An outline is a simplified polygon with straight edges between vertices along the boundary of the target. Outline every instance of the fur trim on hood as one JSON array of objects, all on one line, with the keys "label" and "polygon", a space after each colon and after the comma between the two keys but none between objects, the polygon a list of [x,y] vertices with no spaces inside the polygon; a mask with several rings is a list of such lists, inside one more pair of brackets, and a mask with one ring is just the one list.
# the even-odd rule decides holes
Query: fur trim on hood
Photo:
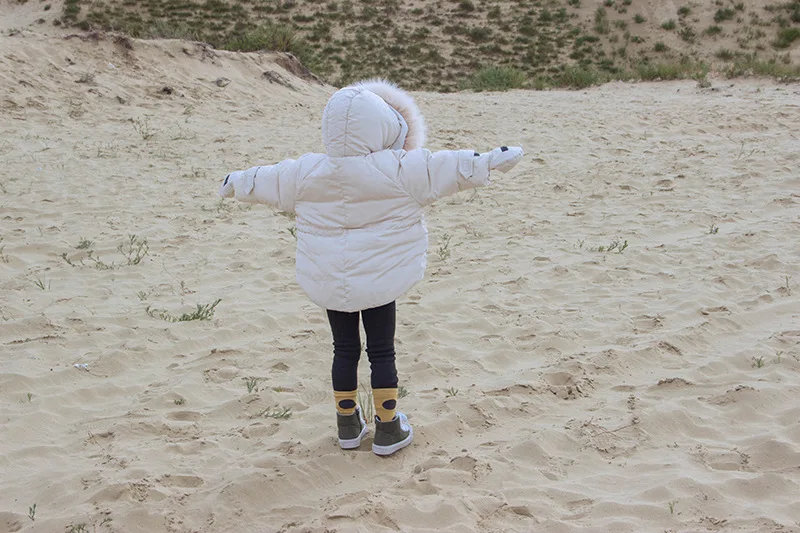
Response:
[{"label": "fur trim on hood", "polygon": [[351,86],[362,88],[376,94],[401,115],[408,126],[408,131],[403,148],[406,152],[424,147],[426,135],[426,126],[422,115],[413,98],[406,92],[393,83],[384,79],[376,78],[356,82]]}]

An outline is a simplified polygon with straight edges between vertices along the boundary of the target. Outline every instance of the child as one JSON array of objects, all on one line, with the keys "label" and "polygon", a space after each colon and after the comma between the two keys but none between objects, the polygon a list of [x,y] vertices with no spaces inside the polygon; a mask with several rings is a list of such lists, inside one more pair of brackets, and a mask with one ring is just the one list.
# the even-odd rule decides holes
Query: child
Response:
[{"label": "child", "polygon": [[523,156],[522,148],[502,146],[482,155],[472,150],[430,152],[422,148],[425,140],[425,123],[411,96],[386,80],[367,80],[338,90],[329,100],[322,115],[322,138],[328,154],[306,154],[296,159],[228,174],[218,194],[246,202],[267,204],[296,215],[297,234],[296,273],[298,283],[314,303],[327,310],[333,338],[332,381],[336,405],[339,444],[344,450],[357,448],[369,430],[357,402],[357,371],[361,348],[359,320],[363,321],[370,364],[376,427],[372,452],[388,456],[410,444],[414,433],[405,415],[397,410],[398,381],[395,364],[395,301],[422,279],[426,268],[427,234],[422,209],[441,198],[463,190],[488,185],[490,170],[509,171]]}]

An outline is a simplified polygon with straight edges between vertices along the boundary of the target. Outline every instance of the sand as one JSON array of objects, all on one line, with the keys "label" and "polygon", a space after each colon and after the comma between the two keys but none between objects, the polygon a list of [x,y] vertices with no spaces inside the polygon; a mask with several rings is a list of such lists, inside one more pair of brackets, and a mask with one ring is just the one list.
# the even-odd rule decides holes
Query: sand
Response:
[{"label": "sand", "polygon": [[[414,94],[429,123],[429,149],[475,148],[521,143],[529,155],[490,188],[441,201],[427,212],[432,244],[427,278],[398,303],[398,368],[408,394],[400,403],[415,428],[415,444],[388,459],[372,455],[369,438],[358,451],[338,450],[329,380],[332,341],[323,312],[308,301],[294,281],[293,220],[268,208],[220,201],[215,192],[225,173],[322,149],[318,124],[323,105],[335,88],[297,77],[274,62],[281,56],[217,52],[190,43],[66,39],[26,32],[0,40],[0,531],[49,532],[588,532],[800,532],[800,138],[800,87],[763,80],[718,80],[705,89],[692,82],[613,84],[589,90],[490,94]],[[211,319],[172,323],[158,316],[186,313],[221,299]],[[149,253],[130,252],[131,234]]]}]

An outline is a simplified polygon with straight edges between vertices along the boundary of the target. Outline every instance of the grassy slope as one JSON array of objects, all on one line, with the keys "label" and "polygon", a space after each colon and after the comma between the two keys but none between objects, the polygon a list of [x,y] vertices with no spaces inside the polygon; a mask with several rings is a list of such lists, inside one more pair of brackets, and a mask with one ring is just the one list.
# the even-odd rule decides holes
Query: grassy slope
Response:
[{"label": "grassy slope", "polygon": [[542,87],[553,85],[580,87],[612,79],[641,79],[702,77],[710,67],[732,75],[752,73],[792,78],[800,77],[800,68],[792,64],[790,52],[797,55],[800,38],[800,0],[753,1],[731,0],[437,0],[351,0],[341,1],[289,0],[66,0],[60,23],[88,29],[116,30],[138,37],[176,37],[203,40],[219,48],[251,50],[266,48],[292,51],[313,70],[337,86],[361,77],[379,75],[402,82],[408,88],[447,91],[468,87],[485,88],[519,86]]}]

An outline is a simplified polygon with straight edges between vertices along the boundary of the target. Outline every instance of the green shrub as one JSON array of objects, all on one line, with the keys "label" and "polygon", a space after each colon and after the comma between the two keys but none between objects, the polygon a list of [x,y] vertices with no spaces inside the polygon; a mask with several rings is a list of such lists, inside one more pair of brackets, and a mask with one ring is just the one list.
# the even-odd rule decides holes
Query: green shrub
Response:
[{"label": "green shrub", "polygon": [[639,64],[636,68],[636,73],[640,79],[645,81],[666,80],[689,79],[705,76],[708,72],[708,67],[702,63],[682,62],[668,62],[664,63],[645,63]]},{"label": "green shrub", "polygon": [[477,43],[485,42],[491,39],[492,35],[492,28],[483,26],[485,27],[476,27],[470,28],[467,32],[467,36],[472,42]]},{"label": "green shrub", "polygon": [[691,43],[695,41],[696,34],[693,29],[689,26],[685,26],[680,29],[678,33],[681,39],[686,42]]},{"label": "green shrub", "polygon": [[800,66],[789,64],[784,64],[773,61],[761,61],[757,60],[753,57],[748,57],[736,61],[724,72],[729,78],[752,75],[775,78],[787,82],[795,82],[800,81]]},{"label": "green shrub", "polygon": [[609,31],[609,23],[606,10],[603,6],[597,8],[595,12],[594,19],[594,28],[597,33],[602,34],[607,34]]},{"label": "green shrub", "polygon": [[458,7],[460,11],[467,12],[471,12],[475,10],[475,6],[471,0],[461,0]]},{"label": "green shrub", "polygon": [[576,89],[581,89],[601,84],[608,81],[608,76],[596,70],[589,68],[577,66],[566,67],[564,71],[554,76],[553,80],[555,85],[562,87],[566,87]]},{"label": "green shrub", "polygon": [[154,39],[170,39],[193,40],[203,40],[198,32],[190,27],[185,23],[174,24],[167,20],[160,19],[151,24],[145,26],[143,32],[135,36],[140,37]]},{"label": "green shrub", "polygon": [[729,61],[735,59],[735,53],[727,49],[720,49],[715,53],[715,57],[721,60],[725,61]]},{"label": "green shrub", "polygon": [[523,87],[525,83],[526,78],[524,73],[512,67],[498,67],[495,66],[483,68],[474,74],[468,87],[476,91],[504,91]]},{"label": "green shrub", "polygon": [[719,23],[727,20],[731,20],[734,18],[735,14],[734,10],[730,8],[722,8],[717,10],[714,16],[714,22]]},{"label": "green shrub", "polygon": [[782,49],[790,47],[794,41],[800,38],[800,28],[791,27],[793,28],[783,28],[778,31],[777,36],[773,43],[773,47]]},{"label": "green shrub", "polygon": [[232,36],[222,48],[230,50],[247,52],[265,50],[271,51],[290,52],[295,50],[299,46],[299,41],[293,30],[284,26],[279,26],[272,24],[265,24],[253,30],[237,35]]},{"label": "green shrub", "polygon": [[63,6],[63,19],[66,21],[71,21],[73,22],[77,20],[77,17],[81,10],[81,8],[78,4],[78,0],[66,0]]},{"label": "green shrub", "polygon": [[670,19],[662,24],[661,27],[666,30],[674,30],[677,26],[677,25],[674,19]]}]

